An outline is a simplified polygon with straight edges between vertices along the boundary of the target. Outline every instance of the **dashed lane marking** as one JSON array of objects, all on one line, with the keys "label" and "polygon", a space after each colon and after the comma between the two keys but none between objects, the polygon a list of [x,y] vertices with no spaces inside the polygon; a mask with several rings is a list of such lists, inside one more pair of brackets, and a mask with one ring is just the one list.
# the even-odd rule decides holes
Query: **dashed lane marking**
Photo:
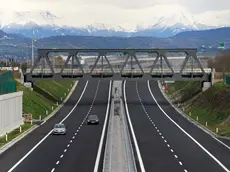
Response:
[{"label": "dashed lane marking", "polygon": [[[45,141],[47,137],[51,134],[53,130],[51,130],[47,135],[42,138],[44,139],[42,139],[31,149],[30,150],[27,154],[22,157],[15,165],[8,170],[8,172],[12,172],[15,168],[25,160],[37,147]],[[75,110],[84,94],[86,89],[88,85],[88,81],[87,81],[81,94],[77,102],[71,110],[62,121],[59,122],[62,123],[71,115],[74,110]]]},{"label": "dashed lane marking", "polygon": [[126,111],[127,115],[128,123],[130,127],[131,132],[134,143],[135,148],[136,150],[137,156],[139,163],[141,172],[145,172],[145,169],[143,161],[141,155],[139,147],[137,141],[134,131],[130,117],[129,112],[128,106],[127,104],[126,91],[125,87],[126,85],[126,81],[124,81],[123,89],[125,106]]},{"label": "dashed lane marking", "polygon": [[[152,122],[151,116],[150,118],[149,116],[146,112],[146,107],[145,109],[143,102],[142,104],[142,100],[139,93],[137,83],[136,81],[136,89],[137,87],[136,91],[139,98],[140,104],[142,105],[143,109],[143,110],[150,121],[153,125],[159,135],[167,145],[168,148],[170,148],[170,151],[173,153],[174,153],[173,149],[171,149],[170,146],[167,141],[162,134],[159,129],[155,124],[156,123]],[[180,165],[183,165],[181,161],[180,162],[177,156],[178,155],[173,154],[175,158],[177,159]]]},{"label": "dashed lane marking", "polygon": [[[88,112],[87,113],[82,122],[74,134],[75,136],[72,136],[72,139],[76,138],[75,137],[78,133],[85,122],[85,121],[90,113],[95,102],[99,87],[100,81],[99,81],[97,85],[96,92],[95,92],[93,100]],[[68,146],[67,144],[67,149],[64,150],[64,153],[68,151],[67,150],[70,146],[73,141],[71,140],[70,139]],[[61,154],[60,159],[60,160],[56,162],[59,162],[55,164],[57,165],[59,164],[61,159],[62,159],[64,155],[62,155]],[[55,168],[54,168],[50,171],[53,172],[55,171]]]},{"label": "dashed lane marking", "polygon": [[227,172],[229,172],[230,170],[226,167],[213,155],[204,147],[194,138],[188,133],[178,124],[167,114],[159,104],[154,96],[150,87],[150,85],[149,81],[147,82],[148,86],[149,92],[152,97],[154,101],[158,107],[167,118],[177,127],[185,134],[195,143],[208,155],[223,169]]},{"label": "dashed lane marking", "polygon": [[102,151],[103,141],[105,136],[105,132],[108,119],[109,114],[110,102],[111,96],[111,92],[112,82],[110,81],[109,87],[108,100],[107,104],[106,115],[103,127],[100,141],[99,145],[96,159],[94,167],[94,172],[98,172],[99,164]]}]

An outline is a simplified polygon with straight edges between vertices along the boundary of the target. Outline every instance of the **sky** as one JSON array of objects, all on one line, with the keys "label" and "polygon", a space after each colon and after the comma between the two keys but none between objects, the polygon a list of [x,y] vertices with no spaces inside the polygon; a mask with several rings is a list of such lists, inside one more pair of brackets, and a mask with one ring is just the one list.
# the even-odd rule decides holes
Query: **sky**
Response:
[{"label": "sky", "polygon": [[113,24],[128,28],[131,28],[138,24],[150,23],[154,21],[154,17],[168,16],[169,20],[172,15],[177,15],[183,12],[187,16],[194,16],[196,20],[202,23],[212,25],[230,25],[230,0],[0,0],[2,10],[7,11],[6,16],[12,11],[20,11],[47,10],[59,17],[58,21],[62,24],[73,25],[84,25],[92,23],[100,23]]}]

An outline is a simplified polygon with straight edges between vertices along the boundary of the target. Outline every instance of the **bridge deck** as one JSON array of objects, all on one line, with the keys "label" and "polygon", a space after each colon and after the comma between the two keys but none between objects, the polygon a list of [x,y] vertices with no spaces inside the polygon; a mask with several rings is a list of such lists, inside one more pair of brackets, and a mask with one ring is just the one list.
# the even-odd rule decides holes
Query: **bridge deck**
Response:
[{"label": "bridge deck", "polygon": [[[206,81],[210,80],[211,69],[204,69],[196,54],[196,49],[185,49],[180,49],[38,49],[38,57],[32,67],[26,71],[25,78],[26,81],[30,81],[38,79],[69,79],[73,78],[78,79],[105,79],[116,80],[131,79],[154,80],[164,79],[171,80],[199,80]],[[57,53],[64,52],[69,54],[60,67],[56,63],[49,55],[49,53]],[[173,59],[167,58],[167,53],[184,53],[185,55],[184,60],[175,60],[176,64],[173,63]],[[81,63],[82,57],[78,56],[81,53],[96,53],[95,58],[88,59]],[[109,55],[109,53],[120,52],[120,55],[115,54]],[[146,57],[141,54],[148,54]]]}]

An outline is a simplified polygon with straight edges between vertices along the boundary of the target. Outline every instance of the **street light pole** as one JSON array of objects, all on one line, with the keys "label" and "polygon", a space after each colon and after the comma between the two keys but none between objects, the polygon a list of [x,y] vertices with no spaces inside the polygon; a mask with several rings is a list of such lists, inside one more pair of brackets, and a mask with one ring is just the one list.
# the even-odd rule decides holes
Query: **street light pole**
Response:
[{"label": "street light pole", "polygon": [[34,63],[34,41],[33,43],[34,40],[32,38],[32,67]]}]

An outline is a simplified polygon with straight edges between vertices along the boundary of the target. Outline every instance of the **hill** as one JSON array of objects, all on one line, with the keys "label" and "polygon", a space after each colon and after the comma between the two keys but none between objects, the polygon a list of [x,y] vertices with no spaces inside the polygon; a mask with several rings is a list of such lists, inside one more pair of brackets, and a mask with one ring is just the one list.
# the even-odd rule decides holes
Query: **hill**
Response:
[{"label": "hill", "polygon": [[0,31],[0,38],[6,36],[7,36],[7,34],[1,30]]},{"label": "hill", "polygon": [[[19,91],[23,91],[23,113],[26,114],[32,114],[34,119],[38,119],[41,115],[42,119],[46,117],[46,112],[47,110],[49,115],[57,106],[56,105],[57,102],[61,103],[65,98],[68,94],[68,89],[70,90],[74,83],[74,82],[70,80],[71,81],[37,81],[35,84],[34,91],[31,91],[29,88],[25,87],[18,82],[17,83],[17,90]],[[54,109],[52,111],[52,107],[53,105]]]},{"label": "hill", "polygon": [[187,114],[191,113],[190,117],[197,121],[197,118],[199,123],[205,126],[207,121],[208,128],[215,132],[216,128],[219,128],[219,132],[218,134],[222,136],[226,136],[230,137],[230,105],[229,101],[230,97],[230,87],[223,82],[218,82],[206,91],[201,93],[201,84],[198,82],[177,82],[174,84],[168,84],[169,90],[168,94],[172,100],[176,97],[180,97],[179,100],[181,104],[180,107],[182,110],[184,107],[184,112]]},{"label": "hill", "polygon": [[[50,48],[198,48],[198,51],[212,52],[214,54],[219,51],[218,46],[219,42],[228,42],[230,39],[230,28],[219,28],[221,29],[216,29],[201,31],[192,31],[180,33],[172,37],[167,38],[145,37],[131,37],[127,38],[121,37],[105,37],[83,36],[74,36],[70,35],[66,36],[55,36],[43,38],[38,40],[34,42],[35,52],[36,56],[36,49],[41,47]],[[17,57],[31,57],[31,42],[32,40],[21,35],[13,34],[8,34],[7,37],[0,38],[0,54],[5,56],[9,55]]]}]

